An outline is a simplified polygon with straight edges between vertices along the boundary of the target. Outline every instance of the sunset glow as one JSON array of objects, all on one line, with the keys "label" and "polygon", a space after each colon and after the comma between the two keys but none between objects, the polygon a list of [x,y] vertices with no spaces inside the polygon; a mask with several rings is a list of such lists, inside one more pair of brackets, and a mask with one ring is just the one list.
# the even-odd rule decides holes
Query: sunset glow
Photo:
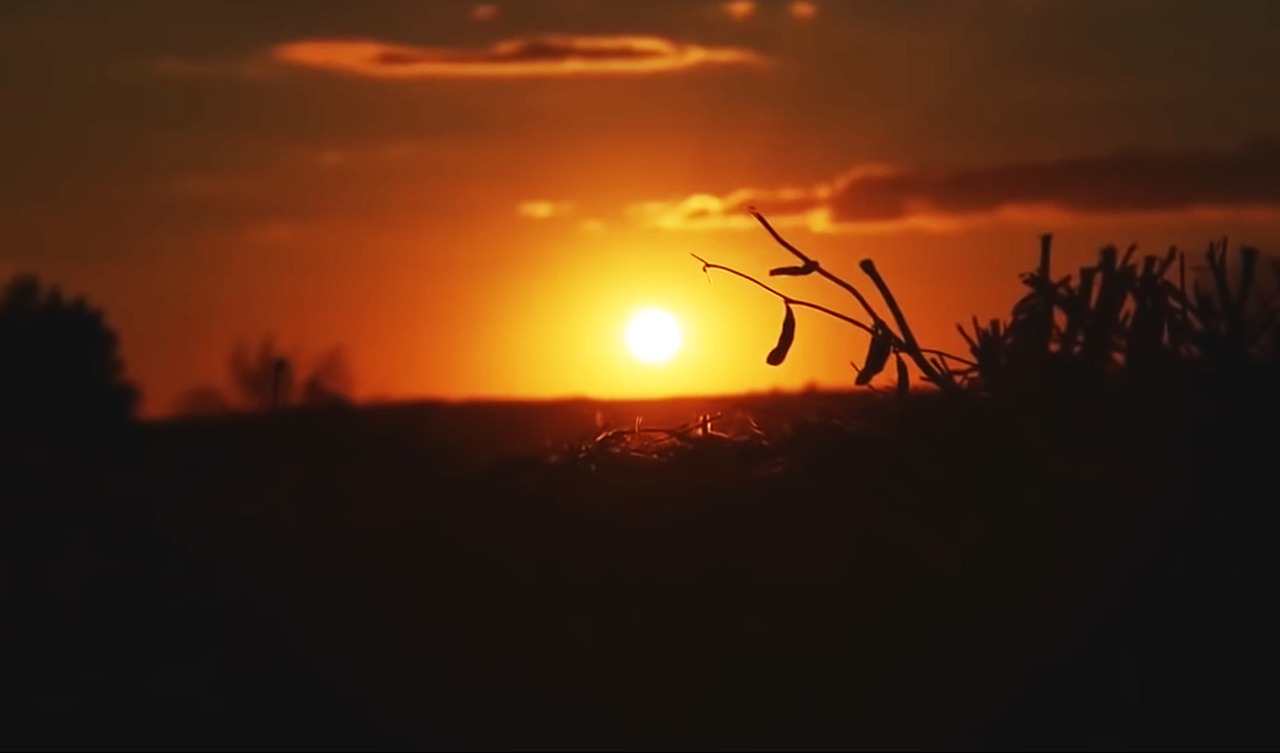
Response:
[{"label": "sunset glow", "polygon": [[[142,2],[49,4],[19,0],[0,26],[0,45],[11,62],[0,92],[15,117],[1,123],[0,217],[7,232],[0,273],[32,272],[97,301],[118,330],[126,367],[141,386],[143,415],[168,416],[185,392],[208,384],[228,389],[227,358],[237,343],[270,335],[304,355],[344,348],[359,398],[428,399],[662,396],[849,386],[866,340],[846,326],[801,314],[796,347],[779,369],[763,362],[777,335],[777,301],[741,280],[703,275],[691,252],[757,276],[792,260],[747,213],[758,208],[789,241],[859,286],[869,285],[857,261],[873,257],[924,343],[942,349],[964,349],[955,323],[1006,315],[1043,232],[1053,232],[1062,274],[1092,259],[1102,244],[1141,243],[1139,254],[1197,247],[1223,235],[1266,249],[1280,247],[1280,79],[1264,52],[1275,47],[1270,5],[1242,3],[1221,14],[1206,0],[1151,3],[977,2],[928,1],[912,12],[891,3],[726,0],[503,3],[387,0],[363,12],[329,0],[220,4]],[[663,369],[640,369],[619,335],[639,301],[660,301],[683,325],[686,349]],[[788,293],[856,315],[858,303],[815,277],[769,280]],[[1232,39],[1221,54],[1198,54],[1207,39]],[[1212,118],[1228,97],[1241,117]]]},{"label": "sunset glow", "polygon": [[662,309],[650,308],[637,312],[629,321],[626,328],[625,339],[629,352],[638,360],[646,364],[655,365],[667,363],[678,353],[683,341],[682,333],[678,320],[668,311]]}]

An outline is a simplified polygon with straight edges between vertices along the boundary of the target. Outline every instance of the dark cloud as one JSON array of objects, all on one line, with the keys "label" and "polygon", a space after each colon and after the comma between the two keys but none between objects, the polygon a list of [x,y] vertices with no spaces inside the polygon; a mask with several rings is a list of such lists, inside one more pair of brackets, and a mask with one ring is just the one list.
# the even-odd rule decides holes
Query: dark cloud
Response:
[{"label": "dark cloud", "polygon": [[676,202],[650,202],[633,207],[633,215],[645,223],[674,228],[751,226],[742,220],[748,207],[754,207],[786,224],[805,224],[817,230],[835,231],[906,224],[947,225],[985,218],[1043,213],[1080,217],[1189,212],[1280,211],[1280,138],[1261,138],[1230,151],[1167,151],[1133,149],[1102,156],[1001,164],[959,169],[862,166],[821,185],[798,189],[743,189],[724,196],[698,194]]}]

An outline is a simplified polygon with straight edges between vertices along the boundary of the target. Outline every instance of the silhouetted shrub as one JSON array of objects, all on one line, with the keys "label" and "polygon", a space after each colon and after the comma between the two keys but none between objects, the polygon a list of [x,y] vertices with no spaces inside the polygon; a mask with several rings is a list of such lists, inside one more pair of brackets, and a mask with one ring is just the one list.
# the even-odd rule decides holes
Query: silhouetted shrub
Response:
[{"label": "silhouetted shrub", "polygon": [[252,410],[338,403],[348,402],[354,379],[343,349],[336,347],[321,355],[310,370],[303,371],[298,365],[300,358],[295,355],[288,355],[277,347],[273,336],[262,339],[255,353],[242,343],[233,351],[230,364],[231,376],[245,406]]},{"label": "silhouetted shrub", "polygon": [[771,365],[782,365],[796,334],[795,308],[807,308],[843,321],[869,335],[867,351],[854,384],[867,385],[894,360],[899,395],[908,393],[908,362],[914,364],[922,379],[944,392],[1028,398],[1045,403],[1062,403],[1066,397],[1113,392],[1159,398],[1191,386],[1211,399],[1232,401],[1269,399],[1274,406],[1274,382],[1280,374],[1280,261],[1270,259],[1272,275],[1268,276],[1257,248],[1241,247],[1233,269],[1229,268],[1225,239],[1205,252],[1205,265],[1188,267],[1186,255],[1176,249],[1134,261],[1135,245],[1121,255],[1113,245],[1100,250],[1098,263],[1056,279],[1051,270],[1051,235],[1042,235],[1038,268],[1021,276],[1030,291],[1015,304],[1010,320],[992,319],[986,326],[974,319],[971,330],[957,326],[970,349],[971,359],[918,345],[889,287],[868,258],[858,266],[871,281],[892,316],[887,320],[855,286],[832,273],[781,237],[758,212],[751,212],[777,243],[802,262],[798,265],[773,268],[770,277],[820,276],[851,295],[866,315],[862,319],[786,294],[743,272],[698,258],[705,271],[720,270],[749,281],[782,300],[785,314],[777,344],[765,359]]},{"label": "silhouetted shrub", "polygon": [[214,387],[197,387],[183,394],[175,404],[175,413],[187,416],[212,416],[238,411],[260,411],[282,408],[350,403],[354,379],[344,351],[336,347],[320,355],[309,370],[300,370],[297,365],[299,358],[280,349],[274,337],[267,336],[254,348],[242,342],[232,351],[228,364],[233,391],[230,398]]},{"label": "silhouetted shrub", "polygon": [[138,401],[138,392],[125,378],[116,335],[106,322],[103,313],[81,297],[67,299],[56,287],[45,288],[35,276],[20,276],[9,281],[0,300],[0,428],[9,438],[35,433],[53,435],[121,425],[131,418]]},{"label": "silhouetted shrub", "polygon": [[312,405],[343,403],[349,402],[354,382],[351,370],[344,352],[339,348],[335,348],[320,356],[307,378],[303,381],[302,400],[303,404]]},{"label": "silhouetted shrub", "polygon": [[236,346],[231,355],[229,364],[232,381],[241,401],[251,410],[262,410],[290,405],[293,401],[295,386],[295,376],[292,360],[279,349],[273,336],[262,339],[255,351],[243,343]]},{"label": "silhouetted shrub", "polygon": [[1280,358],[1280,303],[1274,283],[1259,274],[1260,252],[1247,246],[1239,250],[1235,279],[1228,271],[1226,242],[1211,246],[1205,255],[1204,275],[1187,276],[1186,257],[1174,248],[1162,257],[1146,255],[1140,265],[1133,261],[1134,245],[1121,256],[1113,245],[1100,250],[1098,263],[1056,280],[1050,272],[1049,236],[1044,236],[1039,269],[1022,277],[1030,292],[1016,303],[1010,321],[994,320],[985,327],[975,321],[972,334],[961,329],[978,364],[975,386],[990,392],[1055,392],[1065,388],[1095,390],[1116,387],[1147,388],[1188,378],[1237,390],[1251,374],[1273,373]]}]

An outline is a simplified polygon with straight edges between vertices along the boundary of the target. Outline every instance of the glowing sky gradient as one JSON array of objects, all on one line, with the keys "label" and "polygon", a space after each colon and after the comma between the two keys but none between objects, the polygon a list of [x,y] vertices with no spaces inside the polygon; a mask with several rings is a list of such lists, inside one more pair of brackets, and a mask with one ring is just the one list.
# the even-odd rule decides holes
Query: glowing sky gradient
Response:
[{"label": "glowing sky gradient", "polygon": [[[781,315],[777,301],[725,277],[708,284],[689,252],[758,273],[787,260],[743,211],[757,205],[791,240],[857,282],[857,260],[871,255],[897,292],[923,341],[956,349],[953,322],[1006,312],[1042,231],[1055,231],[1061,270],[1088,259],[1102,242],[1200,246],[1220,235],[1280,252],[1280,69],[1272,59],[1280,39],[1280,4],[1264,0],[1007,0],[744,2],[634,0],[467,3],[413,0],[355,3],[320,0],[111,2],[8,0],[0,10],[0,165],[1,275],[28,270],[101,303],[120,332],[130,373],[144,388],[146,414],[163,415],[187,388],[223,383],[234,343],[271,334],[303,354],[345,348],[362,398],[660,395],[852,384],[849,362],[866,348],[858,333],[802,315],[793,354],[781,368],[764,365]],[[621,337],[628,316],[647,305],[671,310],[684,325],[685,347],[661,370],[637,368]],[[841,298],[806,279],[788,289],[843,308]]]}]

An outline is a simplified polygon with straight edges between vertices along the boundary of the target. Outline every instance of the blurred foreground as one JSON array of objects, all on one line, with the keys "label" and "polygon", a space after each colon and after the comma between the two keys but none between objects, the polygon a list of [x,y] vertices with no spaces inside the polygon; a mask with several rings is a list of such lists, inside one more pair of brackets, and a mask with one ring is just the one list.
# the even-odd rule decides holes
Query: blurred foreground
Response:
[{"label": "blurred foreground", "polygon": [[[1275,508],[1265,500],[1275,448],[1269,410],[1115,400],[1042,407],[914,394],[907,399],[818,394],[652,402],[337,407],[134,426],[108,443],[54,441],[8,455],[4,476],[4,681],[11,706],[0,739],[4,747],[626,748],[1275,747],[1275,619],[1270,614]],[[688,426],[669,452],[634,432],[638,429]]]}]

